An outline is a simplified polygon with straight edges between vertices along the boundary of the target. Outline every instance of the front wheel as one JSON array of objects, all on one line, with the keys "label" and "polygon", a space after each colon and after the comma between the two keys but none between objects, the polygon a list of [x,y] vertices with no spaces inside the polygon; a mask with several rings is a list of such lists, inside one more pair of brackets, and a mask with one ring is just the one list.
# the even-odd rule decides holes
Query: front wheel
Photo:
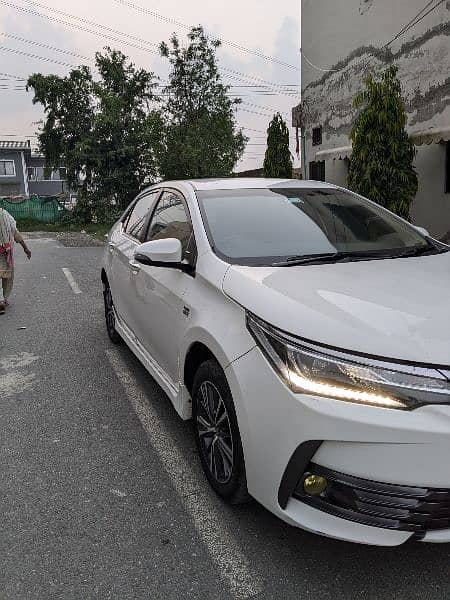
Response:
[{"label": "front wheel", "polygon": [[193,406],[193,418],[195,437],[203,469],[211,486],[220,497],[232,504],[240,504],[246,502],[250,499],[247,489],[245,467],[242,445],[233,401],[230,389],[223,371],[215,360],[208,360],[201,365],[195,375],[192,394]]},{"label": "front wheel", "polygon": [[111,341],[115,344],[119,344],[122,340],[115,327],[115,313],[113,300],[108,280],[103,283],[104,287],[103,296],[104,297],[105,319],[106,326],[108,335]]}]

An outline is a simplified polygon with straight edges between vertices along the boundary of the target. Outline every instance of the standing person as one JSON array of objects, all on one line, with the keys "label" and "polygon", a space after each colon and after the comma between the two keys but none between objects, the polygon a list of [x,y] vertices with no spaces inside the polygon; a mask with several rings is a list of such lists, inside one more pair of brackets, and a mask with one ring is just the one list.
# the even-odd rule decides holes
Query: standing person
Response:
[{"label": "standing person", "polygon": [[19,231],[17,229],[15,219],[5,210],[0,207],[0,278],[1,282],[0,287],[0,315],[5,313],[5,309],[8,304],[8,299],[12,291],[14,275],[14,265],[13,254],[14,242],[19,243],[22,247],[29,260],[31,257],[31,252]]}]

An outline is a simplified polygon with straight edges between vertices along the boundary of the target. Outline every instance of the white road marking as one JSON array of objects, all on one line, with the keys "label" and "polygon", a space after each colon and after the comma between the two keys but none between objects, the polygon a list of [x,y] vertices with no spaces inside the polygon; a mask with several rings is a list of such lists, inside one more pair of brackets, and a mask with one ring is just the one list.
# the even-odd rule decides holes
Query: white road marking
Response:
[{"label": "white road marking", "polygon": [[66,268],[62,268],[62,270],[68,281],[70,286],[75,294],[81,294],[82,292],[70,271],[70,270]]},{"label": "white road marking", "polygon": [[127,496],[127,493],[117,489],[110,489],[110,493],[118,497],[123,498]]},{"label": "white road marking", "polygon": [[12,372],[4,375],[0,375],[0,398],[8,397],[22,392],[31,388],[36,380],[36,374],[32,373],[25,375],[17,372]]},{"label": "white road marking", "polygon": [[11,369],[24,367],[29,365],[38,360],[39,360],[39,357],[31,353],[27,352],[20,352],[20,353],[8,355],[0,358],[0,369]]},{"label": "white road marking", "polygon": [[229,587],[234,597],[240,600],[251,598],[262,592],[264,586],[262,578],[252,570],[248,560],[224,522],[223,517],[212,501],[211,494],[190,463],[178,448],[176,441],[149,402],[144,392],[117,351],[106,349],[106,355],[139,419],[162,463],[185,509],[191,517],[198,533],[206,547],[221,576]]}]

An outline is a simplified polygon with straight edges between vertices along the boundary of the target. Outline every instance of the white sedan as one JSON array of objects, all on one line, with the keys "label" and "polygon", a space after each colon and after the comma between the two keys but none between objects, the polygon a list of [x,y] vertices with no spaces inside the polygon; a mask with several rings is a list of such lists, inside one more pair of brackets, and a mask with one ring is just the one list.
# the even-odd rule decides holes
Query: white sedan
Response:
[{"label": "white sedan", "polygon": [[413,539],[434,542],[450,542],[450,248],[372,202],[337,186],[304,180],[231,179],[165,182],[147,189],[138,196],[110,232],[102,272],[107,330],[113,343],[124,340],[164,390],[182,419],[192,419],[202,467],[213,490],[228,502],[240,503],[252,496],[287,523],[334,538],[391,547]]}]

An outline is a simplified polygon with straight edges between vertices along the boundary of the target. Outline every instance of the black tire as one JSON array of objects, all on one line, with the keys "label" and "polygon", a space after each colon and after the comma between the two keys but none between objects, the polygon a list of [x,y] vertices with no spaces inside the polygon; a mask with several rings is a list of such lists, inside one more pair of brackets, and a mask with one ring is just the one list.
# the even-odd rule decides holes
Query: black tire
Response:
[{"label": "black tire", "polygon": [[107,279],[103,284],[104,288],[103,293],[105,313],[105,320],[107,332],[110,339],[114,344],[119,344],[122,342],[122,338],[118,333],[115,328],[115,316],[114,305],[110,287]]},{"label": "black tire", "polygon": [[211,486],[220,497],[231,504],[242,504],[250,500],[247,488],[245,465],[240,435],[232,396],[225,376],[219,364],[214,360],[209,360],[201,364],[194,378],[192,398],[193,423],[196,442],[203,469]]}]

